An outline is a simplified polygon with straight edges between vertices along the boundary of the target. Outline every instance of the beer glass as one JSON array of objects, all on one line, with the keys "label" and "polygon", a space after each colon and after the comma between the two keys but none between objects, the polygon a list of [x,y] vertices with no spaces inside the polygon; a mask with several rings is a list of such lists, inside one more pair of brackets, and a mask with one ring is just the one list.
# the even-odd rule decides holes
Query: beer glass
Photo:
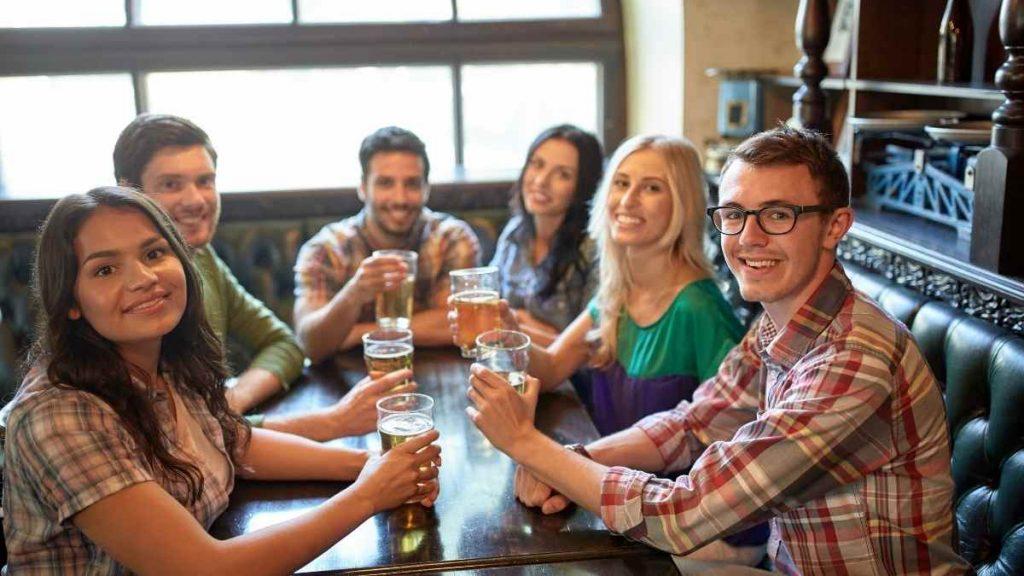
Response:
[{"label": "beer glass", "polygon": [[457,318],[457,327],[456,342],[464,358],[476,358],[476,338],[485,331],[500,328],[498,268],[489,266],[485,267],[456,270],[450,273],[451,287]]},{"label": "beer glass", "polygon": [[[406,369],[412,370],[413,366],[414,347],[412,340],[412,332],[406,329],[378,329],[362,335],[365,364],[368,373],[377,372],[389,373],[397,370]],[[408,379],[398,384],[403,385],[408,383]]]},{"label": "beer glass", "polygon": [[377,425],[383,453],[413,437],[429,431],[434,428],[433,412],[434,400],[429,396],[417,393],[395,395],[380,399],[377,403],[377,410],[378,414]]},{"label": "beer glass", "polygon": [[528,335],[521,332],[500,329],[486,332],[480,335],[476,340],[478,355],[478,360],[482,365],[501,376],[520,394],[525,393],[526,373],[529,363],[529,349],[531,341]]},{"label": "beer glass", "polygon": [[377,250],[373,252],[373,256],[388,256],[400,258],[405,262],[407,269],[407,275],[395,286],[378,294],[376,298],[376,315],[378,326],[382,328],[397,328],[408,329],[413,311],[415,279],[417,271],[418,254],[412,251],[400,250]]}]

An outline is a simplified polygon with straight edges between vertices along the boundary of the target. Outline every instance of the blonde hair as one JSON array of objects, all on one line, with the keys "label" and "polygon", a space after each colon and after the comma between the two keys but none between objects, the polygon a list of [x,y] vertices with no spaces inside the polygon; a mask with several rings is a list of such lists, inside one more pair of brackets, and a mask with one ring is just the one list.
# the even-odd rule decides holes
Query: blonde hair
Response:
[{"label": "blonde hair", "polygon": [[626,258],[626,250],[611,239],[611,225],[607,203],[611,184],[619,168],[626,158],[638,151],[651,150],[659,154],[665,163],[672,203],[672,213],[667,231],[659,242],[659,247],[670,251],[670,259],[674,265],[688,265],[708,276],[712,275],[712,268],[705,254],[705,226],[704,217],[707,204],[707,186],[702,174],[700,155],[687,139],[657,135],[640,135],[623,142],[611,157],[592,206],[588,230],[590,236],[598,246],[600,279],[596,298],[599,315],[597,326],[588,336],[588,340],[595,341],[597,346],[592,358],[592,365],[599,367],[605,367],[616,359],[618,327],[626,299],[635,282]]}]

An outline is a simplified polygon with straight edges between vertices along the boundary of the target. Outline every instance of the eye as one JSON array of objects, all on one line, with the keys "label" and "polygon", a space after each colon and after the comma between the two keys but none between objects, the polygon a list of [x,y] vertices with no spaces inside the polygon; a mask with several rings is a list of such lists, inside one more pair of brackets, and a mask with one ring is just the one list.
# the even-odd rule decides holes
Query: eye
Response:
[{"label": "eye", "polygon": [[719,213],[722,220],[738,220],[743,217],[743,213],[741,211],[734,209],[728,209],[726,210],[720,210]]},{"label": "eye", "polygon": [[93,277],[104,277],[108,276],[113,273],[114,269],[113,266],[108,265],[104,265],[95,269],[93,273]]},{"label": "eye", "polygon": [[661,184],[656,182],[650,182],[645,185],[645,189],[652,192],[660,192],[664,189]]},{"label": "eye", "polygon": [[571,181],[574,175],[570,171],[566,170],[560,170],[556,173],[560,179],[567,181]]},{"label": "eye", "polygon": [[166,256],[168,252],[167,248],[160,247],[158,248],[152,248],[146,253],[146,257],[151,260],[156,260]]},{"label": "eye", "polygon": [[158,184],[158,191],[170,193],[179,191],[183,187],[180,181],[172,179],[163,181]]},{"label": "eye", "polygon": [[204,176],[199,178],[197,182],[197,186],[204,188],[212,188],[215,184],[216,179],[214,175],[210,175],[208,176]]},{"label": "eye", "polygon": [[612,182],[612,187],[616,189],[621,189],[628,188],[629,184],[629,181],[624,179],[614,179]]},{"label": "eye", "polygon": [[766,216],[769,220],[776,222],[785,222],[790,220],[794,217],[792,211],[786,208],[773,208],[765,210]]}]

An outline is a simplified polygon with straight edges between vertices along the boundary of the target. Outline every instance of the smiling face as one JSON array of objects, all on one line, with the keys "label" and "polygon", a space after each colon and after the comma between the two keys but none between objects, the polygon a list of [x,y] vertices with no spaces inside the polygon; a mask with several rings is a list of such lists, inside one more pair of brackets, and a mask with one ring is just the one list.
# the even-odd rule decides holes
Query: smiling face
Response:
[{"label": "smiling face", "polygon": [[216,170],[212,157],[203,145],[188,146],[171,146],[160,149],[146,165],[141,174],[142,191],[159,203],[164,210],[169,214],[188,244],[194,248],[200,248],[208,244],[213,238],[220,215],[220,199],[216,189]]},{"label": "smiling face", "polygon": [[629,155],[620,164],[611,178],[607,199],[608,218],[611,226],[611,240],[624,247],[643,248],[656,245],[668,230],[673,214],[672,192],[669,186],[668,170],[663,157],[653,149],[643,149]]},{"label": "smiling face", "polygon": [[136,210],[99,207],[83,222],[74,241],[78,271],[74,286],[75,306],[67,313],[70,319],[87,321],[97,333],[115,344],[125,357],[137,357],[140,350],[158,350],[162,337],[172,331],[182,318],[187,300],[185,273],[182,263],[148,217]]},{"label": "smiling face", "polygon": [[411,229],[419,217],[429,193],[429,188],[425,178],[423,161],[417,154],[403,151],[377,152],[370,160],[367,174],[359,189],[359,198],[365,202],[370,221],[381,231],[394,237],[404,237]]},{"label": "smiling face", "polygon": [[[840,208],[831,213],[820,214],[814,213],[799,216],[792,231],[782,235],[769,235],[762,230],[753,216],[749,216],[742,231],[736,235],[722,235],[721,240],[726,261],[737,279],[743,299],[761,302],[777,326],[782,326],[807,300],[830,271],[834,262],[834,249],[852,222],[852,211],[848,208]],[[818,185],[805,165],[755,166],[742,161],[735,161],[722,177],[719,204],[751,210],[774,204],[819,205]]]},{"label": "smiling face", "polygon": [[576,191],[579,165],[579,153],[574,145],[564,139],[552,138],[544,142],[534,150],[524,170],[522,180],[522,191],[524,204],[527,212],[535,217],[564,217],[572,202]]}]

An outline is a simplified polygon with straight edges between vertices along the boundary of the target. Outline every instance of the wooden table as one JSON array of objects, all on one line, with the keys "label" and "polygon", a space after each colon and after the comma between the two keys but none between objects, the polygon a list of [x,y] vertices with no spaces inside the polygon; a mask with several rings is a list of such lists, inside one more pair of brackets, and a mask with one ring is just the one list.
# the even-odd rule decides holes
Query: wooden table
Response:
[{"label": "wooden table", "polygon": [[[674,574],[670,556],[608,532],[599,518],[579,507],[548,517],[515,501],[513,491],[514,463],[486,440],[464,414],[469,363],[450,350],[416,350],[414,372],[421,391],[435,398],[435,426],[440,430],[444,464],[441,470],[441,494],[433,510],[412,504],[374,516],[300,571],[304,573],[382,574],[451,571],[467,574],[554,574],[567,569],[576,574]],[[288,519],[316,506],[347,485],[339,482],[266,482],[238,480],[227,511],[212,526],[213,535],[223,540]],[[365,374],[361,356],[345,355],[328,364],[310,369],[289,393],[266,406],[266,413],[287,413],[333,403]],[[537,411],[537,427],[560,442],[587,442],[598,435],[583,406],[567,385],[554,393],[543,395]],[[358,448],[379,448],[376,434],[336,441]]]}]

